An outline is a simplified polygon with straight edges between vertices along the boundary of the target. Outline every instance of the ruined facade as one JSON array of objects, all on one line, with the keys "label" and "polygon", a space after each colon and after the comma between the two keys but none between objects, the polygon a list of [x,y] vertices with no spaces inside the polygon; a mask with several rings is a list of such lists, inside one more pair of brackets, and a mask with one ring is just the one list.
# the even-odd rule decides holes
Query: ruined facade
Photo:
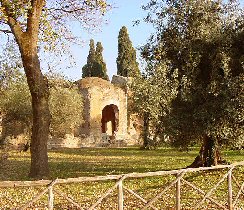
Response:
[{"label": "ruined facade", "polygon": [[[132,123],[128,117],[127,90],[128,92],[127,82],[127,78],[119,76],[113,76],[113,77],[111,82],[97,77],[90,77],[84,78],[76,82],[83,99],[83,119],[80,121],[83,122],[75,133],[71,134],[67,134],[62,138],[50,136],[48,143],[48,149],[62,147],[77,148],[81,147],[118,146],[118,147],[138,144],[139,135],[138,128],[139,123],[134,120]],[[9,138],[8,142],[13,145],[25,144],[28,140],[24,133],[20,135],[17,134]],[[1,122],[0,124],[0,138],[1,136]]]},{"label": "ruined facade", "polygon": [[127,78],[115,75],[113,77],[111,82],[97,77],[89,77],[81,79],[77,83],[80,92],[83,98],[83,124],[80,126],[77,137],[70,135],[66,135],[64,139],[60,139],[50,137],[49,148],[58,147],[75,147],[73,148],[82,147],[105,146],[125,146],[138,144],[139,134],[138,130],[136,130],[136,126],[133,126],[133,122],[128,121],[127,92],[128,91],[127,84]]},{"label": "ruined facade", "polygon": [[102,143],[101,139],[105,144],[107,140],[109,143],[115,140],[119,141],[127,138],[127,96],[126,83],[122,84],[125,79],[119,78],[123,81],[119,83],[119,80],[113,79],[111,83],[107,81],[100,78],[92,77],[88,77],[90,78],[85,78],[79,81],[78,85],[84,100],[84,122],[80,130],[81,135],[98,145],[98,144]]}]

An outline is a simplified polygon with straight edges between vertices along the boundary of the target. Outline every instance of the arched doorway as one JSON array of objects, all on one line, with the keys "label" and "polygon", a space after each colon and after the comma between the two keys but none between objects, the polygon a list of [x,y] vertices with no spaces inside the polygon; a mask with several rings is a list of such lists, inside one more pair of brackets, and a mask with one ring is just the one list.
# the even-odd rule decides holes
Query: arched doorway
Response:
[{"label": "arched doorway", "polygon": [[105,133],[110,136],[114,136],[116,131],[118,131],[119,119],[119,110],[117,106],[113,104],[112,104],[105,106],[102,111],[102,118],[101,122],[102,124],[101,129],[102,127],[102,133]]}]

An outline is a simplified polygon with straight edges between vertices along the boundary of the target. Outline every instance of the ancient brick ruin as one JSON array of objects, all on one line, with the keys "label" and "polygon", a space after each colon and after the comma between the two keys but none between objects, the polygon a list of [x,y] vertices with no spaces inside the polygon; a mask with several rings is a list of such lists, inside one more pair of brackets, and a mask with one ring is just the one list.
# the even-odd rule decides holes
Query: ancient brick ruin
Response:
[{"label": "ancient brick ruin", "polygon": [[95,77],[89,77],[81,79],[77,83],[80,91],[83,97],[83,118],[84,122],[81,126],[79,132],[79,137],[75,137],[70,135],[63,139],[50,138],[49,147],[80,147],[87,146],[85,147],[96,146],[120,146],[133,145],[138,143],[139,133],[133,125],[133,123],[128,123],[127,110],[127,78],[119,76],[113,76],[111,83],[109,81]]},{"label": "ancient brick ruin", "polygon": [[112,83],[103,79],[94,77],[91,77],[80,80],[78,85],[83,96],[84,102],[84,123],[81,128],[81,134],[91,140],[91,139],[98,144],[101,143],[101,138],[105,144],[107,139],[109,142],[114,140],[125,139],[127,136],[127,104],[126,87],[123,83],[119,83],[118,80],[112,80]]},{"label": "ancient brick ruin", "polygon": [[[101,78],[93,77],[84,78],[76,82],[83,97],[83,119],[81,119],[81,125],[76,134],[66,134],[64,138],[54,137],[50,136],[48,144],[49,148],[67,147],[72,148],[100,146],[124,146],[138,144],[139,135],[138,126],[140,123],[136,122],[137,118],[133,118],[133,115],[128,121],[127,108],[127,93],[128,89],[127,84],[127,78],[119,76],[113,76],[112,81],[110,82]],[[9,138],[8,142],[13,145],[19,145],[27,142],[26,137],[24,134],[16,134],[14,138]],[[1,136],[1,124],[0,126],[0,138]]]}]

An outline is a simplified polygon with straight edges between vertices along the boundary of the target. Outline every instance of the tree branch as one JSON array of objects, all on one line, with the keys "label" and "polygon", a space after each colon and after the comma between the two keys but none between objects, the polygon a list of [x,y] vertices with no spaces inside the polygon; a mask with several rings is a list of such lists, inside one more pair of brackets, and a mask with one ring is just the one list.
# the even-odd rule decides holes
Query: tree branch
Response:
[{"label": "tree branch", "polygon": [[37,43],[39,29],[40,19],[40,18],[45,1],[43,0],[32,0],[31,3],[31,7],[28,12],[27,25],[27,33],[36,38],[36,40],[35,40]]},{"label": "tree branch", "polygon": [[23,31],[22,30],[19,22],[13,17],[14,12],[11,7],[10,8],[11,2],[8,0],[0,0],[1,3],[4,10],[3,11],[7,18],[7,22],[9,26],[11,29],[11,33],[15,36],[16,40],[19,44],[21,44],[21,40],[23,35]]},{"label": "tree branch", "polygon": [[6,34],[12,34],[12,31],[5,29],[0,29],[0,32],[2,32]]},{"label": "tree branch", "polygon": [[70,9],[70,10],[60,7],[62,8],[50,8],[47,10],[53,11],[51,10],[56,11],[61,11],[65,13],[73,13],[81,11],[82,11],[86,10],[84,8]]}]

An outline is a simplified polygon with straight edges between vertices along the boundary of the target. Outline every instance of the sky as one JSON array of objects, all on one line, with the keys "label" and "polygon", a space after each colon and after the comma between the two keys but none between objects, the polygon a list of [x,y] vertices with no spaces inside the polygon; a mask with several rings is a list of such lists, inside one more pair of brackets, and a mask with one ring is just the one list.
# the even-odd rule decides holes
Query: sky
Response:
[{"label": "sky", "polygon": [[[146,16],[146,12],[140,7],[150,1],[148,0],[113,0],[115,6],[106,16],[108,23],[101,27],[101,31],[94,34],[85,34],[84,42],[83,46],[76,46],[72,47],[72,52],[74,56],[74,61],[76,62],[76,66],[71,68],[67,70],[63,70],[63,73],[69,78],[76,80],[80,79],[82,75],[82,68],[86,63],[87,58],[89,51],[89,40],[93,38],[95,42],[101,42],[104,49],[103,54],[104,60],[107,66],[108,74],[111,80],[113,74],[114,75],[117,71],[116,60],[118,53],[118,37],[119,31],[122,26],[126,26],[128,30],[129,36],[135,49],[145,44],[147,39],[152,31],[152,27],[146,24],[147,23],[142,23],[138,26],[133,26],[133,21],[140,19]],[[139,52],[137,52],[137,57],[139,62]]]}]

